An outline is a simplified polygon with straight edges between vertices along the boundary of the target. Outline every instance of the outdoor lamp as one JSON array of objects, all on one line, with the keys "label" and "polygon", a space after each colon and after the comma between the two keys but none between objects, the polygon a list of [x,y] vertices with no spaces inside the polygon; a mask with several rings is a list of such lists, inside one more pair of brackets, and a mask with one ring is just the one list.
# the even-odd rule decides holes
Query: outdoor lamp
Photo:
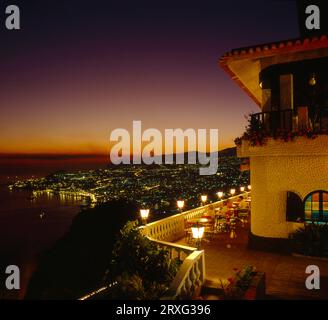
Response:
[{"label": "outdoor lamp", "polygon": [[236,191],[235,189],[231,189],[230,192],[231,195],[233,195],[237,192]]},{"label": "outdoor lamp", "polygon": [[204,234],[205,228],[202,224],[196,223],[191,227],[192,233],[193,238],[196,240],[196,244],[198,249],[200,248],[201,239],[203,238]]},{"label": "outdoor lamp", "polygon": [[248,190],[251,190],[251,185],[248,185]]},{"label": "outdoor lamp", "polygon": [[315,86],[317,81],[316,80],[316,75],[314,74],[312,74],[309,80],[309,85],[311,86]]},{"label": "outdoor lamp", "polygon": [[146,223],[149,215],[149,211],[151,210],[147,209],[140,209],[140,215],[142,220]]},{"label": "outdoor lamp", "polygon": [[243,185],[241,188],[240,186],[240,191],[243,192],[245,191],[245,187]]},{"label": "outdoor lamp", "polygon": [[217,191],[217,194],[220,199],[221,200],[223,196],[223,192],[219,191],[218,193]]},{"label": "outdoor lamp", "polygon": [[177,203],[177,205],[180,210],[181,212],[183,208],[185,203],[184,202],[183,200],[178,200]]},{"label": "outdoor lamp", "polygon": [[201,198],[201,200],[204,204],[207,200],[207,195],[202,195]]}]

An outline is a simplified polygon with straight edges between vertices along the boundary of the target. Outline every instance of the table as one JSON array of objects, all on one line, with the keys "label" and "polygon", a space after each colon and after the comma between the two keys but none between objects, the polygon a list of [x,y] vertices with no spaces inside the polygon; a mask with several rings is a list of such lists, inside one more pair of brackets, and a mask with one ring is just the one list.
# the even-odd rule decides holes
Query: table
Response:
[{"label": "table", "polygon": [[203,224],[210,223],[212,219],[204,218],[194,218],[187,221],[190,224],[199,223]]}]

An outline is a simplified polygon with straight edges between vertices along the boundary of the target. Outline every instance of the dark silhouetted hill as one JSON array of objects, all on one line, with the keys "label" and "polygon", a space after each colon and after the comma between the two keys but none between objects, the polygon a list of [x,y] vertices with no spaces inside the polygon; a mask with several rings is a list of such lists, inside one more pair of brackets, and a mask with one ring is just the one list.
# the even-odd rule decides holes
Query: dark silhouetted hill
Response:
[{"label": "dark silhouetted hill", "polygon": [[92,209],[85,210],[78,214],[73,221],[72,225],[68,234],[59,241],[49,250],[41,254],[38,268],[32,277],[27,290],[26,299],[75,299],[81,297],[86,293],[99,287],[111,260],[112,249],[119,231],[127,221],[136,219],[137,209],[134,204],[123,201],[116,201],[105,204],[102,204]]}]

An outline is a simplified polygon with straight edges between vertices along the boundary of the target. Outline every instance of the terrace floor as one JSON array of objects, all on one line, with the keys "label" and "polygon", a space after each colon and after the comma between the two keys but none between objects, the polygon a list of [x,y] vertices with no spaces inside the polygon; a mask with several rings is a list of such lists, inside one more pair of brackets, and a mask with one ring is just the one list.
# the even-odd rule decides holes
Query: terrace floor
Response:
[{"label": "terrace floor", "polygon": [[[201,247],[205,252],[206,279],[212,281],[220,287],[220,279],[225,280],[234,275],[234,268],[240,269],[246,265],[254,265],[258,270],[266,273],[266,292],[268,299],[328,299],[328,260],[322,260],[318,258],[297,257],[289,255],[283,255],[266,252],[251,250],[247,248],[248,234],[248,229],[237,228],[237,238],[233,239],[229,239],[229,233],[224,233],[216,235],[211,241],[207,242],[203,241]],[[306,277],[305,270],[308,265],[317,265],[320,269],[320,290],[310,290],[306,289],[305,284]],[[180,244],[188,245],[185,239],[176,242]]]}]

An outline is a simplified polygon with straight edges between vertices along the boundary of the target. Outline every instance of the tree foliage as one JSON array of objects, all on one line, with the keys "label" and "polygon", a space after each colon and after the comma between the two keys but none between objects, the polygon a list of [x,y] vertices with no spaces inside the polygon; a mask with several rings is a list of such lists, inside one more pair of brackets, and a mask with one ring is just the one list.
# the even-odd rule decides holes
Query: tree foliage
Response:
[{"label": "tree foliage", "polygon": [[142,235],[135,222],[129,222],[123,228],[113,250],[111,266],[109,274],[109,279],[115,279],[118,283],[113,292],[112,298],[119,299],[158,299],[169,287],[181,263],[179,259],[170,259],[169,251],[162,248]]}]

